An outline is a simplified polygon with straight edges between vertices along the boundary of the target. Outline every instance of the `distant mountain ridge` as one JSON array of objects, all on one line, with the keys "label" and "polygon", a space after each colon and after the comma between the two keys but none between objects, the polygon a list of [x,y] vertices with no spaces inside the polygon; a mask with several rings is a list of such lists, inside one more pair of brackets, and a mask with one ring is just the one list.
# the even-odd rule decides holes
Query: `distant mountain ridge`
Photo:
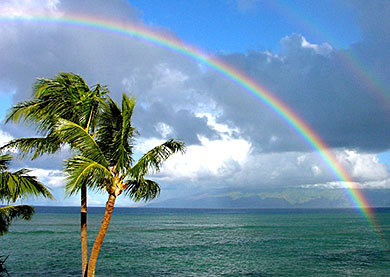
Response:
[{"label": "distant mountain ridge", "polygon": [[[233,192],[213,195],[171,199],[159,202],[148,203],[147,207],[176,208],[343,208],[354,207],[353,203],[349,198],[344,190],[338,189],[322,189],[318,190],[312,189],[292,189],[284,191],[272,192],[250,193]],[[390,207],[390,189],[377,189],[373,190],[362,190],[364,196],[373,207]]]}]

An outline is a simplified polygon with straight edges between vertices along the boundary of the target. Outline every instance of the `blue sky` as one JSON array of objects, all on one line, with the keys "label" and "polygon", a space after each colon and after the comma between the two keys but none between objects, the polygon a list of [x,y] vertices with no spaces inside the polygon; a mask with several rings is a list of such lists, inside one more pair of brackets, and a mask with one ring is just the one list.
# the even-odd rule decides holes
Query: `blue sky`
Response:
[{"label": "blue sky", "polygon": [[225,51],[230,52],[245,52],[252,49],[278,50],[280,38],[296,33],[302,34],[313,43],[320,43],[327,42],[337,47],[346,47],[360,39],[356,16],[349,5],[342,1],[327,0],[323,1],[272,1],[268,0],[260,1],[231,1],[227,0],[211,1],[168,1],[162,5],[157,1],[130,1],[138,10],[140,17],[148,24],[167,28],[175,33],[184,41],[213,52]]},{"label": "blue sky", "polygon": [[[186,155],[173,157],[155,178],[163,187],[161,200],[183,197],[195,198],[223,193],[311,187],[331,188],[343,186],[320,157],[282,120],[261,103],[223,78],[174,52],[112,33],[85,30],[58,24],[48,25],[36,23],[32,20],[22,23],[6,22],[0,26],[0,117],[12,104],[29,99],[32,85],[37,77],[52,77],[59,71],[71,71],[82,75],[90,86],[98,82],[109,85],[113,98],[118,99],[122,92],[136,94],[138,102],[133,122],[142,135],[138,138],[137,156],[170,137],[183,139],[189,147]],[[362,74],[385,80],[389,74],[390,21],[386,15],[390,8],[390,3],[381,0],[369,1],[286,1],[256,0],[182,1],[117,1],[113,3],[101,0],[70,1],[52,0],[6,0],[0,4],[0,15],[28,15],[34,13],[58,17],[76,13],[122,21],[129,21],[163,34],[167,32],[211,55],[215,55],[265,87],[288,105],[324,139],[338,160],[360,187],[390,189],[390,130],[388,122],[390,111],[390,87],[383,87],[384,99],[372,91],[341,57],[349,54],[361,64]],[[33,162],[26,160],[16,162],[15,167],[32,167],[39,178],[53,188],[58,201],[30,200],[32,204],[78,205],[78,197],[64,198],[62,168],[63,160],[67,155],[66,150],[54,156],[44,157]],[[0,139],[4,141],[10,138],[36,135],[29,126],[7,124],[0,127]],[[105,195],[90,193],[90,205],[104,205]],[[135,205],[129,200],[122,199],[117,203],[122,206]]]},{"label": "blue sky", "polygon": [[4,93],[0,94],[1,99],[0,104],[0,117],[3,118],[4,118],[6,114],[8,109],[12,106],[12,95]]}]

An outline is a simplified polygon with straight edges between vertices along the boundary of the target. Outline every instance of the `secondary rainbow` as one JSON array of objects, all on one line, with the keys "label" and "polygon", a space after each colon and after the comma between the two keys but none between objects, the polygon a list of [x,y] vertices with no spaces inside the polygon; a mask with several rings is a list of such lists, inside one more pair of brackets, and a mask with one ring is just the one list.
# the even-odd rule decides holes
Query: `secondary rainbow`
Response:
[{"label": "secondary rainbow", "polygon": [[373,211],[361,192],[355,185],[355,183],[349,175],[343,168],[331,152],[326,144],[315,132],[311,127],[307,124],[289,107],[264,87],[233,67],[222,61],[205,53],[198,49],[182,42],[177,38],[159,33],[140,25],[129,23],[119,22],[109,19],[93,17],[83,14],[76,14],[60,16],[30,13],[25,15],[11,16],[4,14],[0,14],[0,22],[29,22],[27,21],[49,24],[60,24],[108,32],[128,36],[160,46],[181,54],[201,63],[206,65],[237,85],[261,101],[279,116],[291,128],[312,148],[317,151],[331,171],[344,185],[344,187],[353,203],[372,225],[376,231],[380,231],[376,225]]},{"label": "secondary rainbow", "polygon": [[[342,67],[355,77],[356,81],[363,85],[371,95],[376,97],[379,105],[383,107],[387,113],[390,111],[390,92],[388,87],[384,83],[384,81],[380,80],[358,56],[353,50],[340,50],[332,52],[337,55],[337,59]],[[286,17],[289,21],[299,25],[302,28],[308,33],[315,36],[319,41],[336,42],[338,40],[331,36],[332,32],[324,28],[325,26],[319,22],[318,22],[310,15],[304,13],[294,1],[288,1],[273,0],[263,2],[276,13],[283,17]]]}]

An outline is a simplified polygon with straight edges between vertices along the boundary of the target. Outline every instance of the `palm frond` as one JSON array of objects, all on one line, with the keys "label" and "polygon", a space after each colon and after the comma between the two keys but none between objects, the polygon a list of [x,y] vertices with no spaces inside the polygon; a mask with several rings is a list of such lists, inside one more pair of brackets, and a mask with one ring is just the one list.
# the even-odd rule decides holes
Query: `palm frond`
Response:
[{"label": "palm frond", "polygon": [[47,198],[54,199],[54,198],[50,192],[43,184],[38,181],[36,177],[28,174],[31,171],[26,169],[21,169],[15,172],[8,172],[8,171],[0,173],[0,201],[14,202],[18,199],[31,196],[42,196]]},{"label": "palm frond", "polygon": [[149,151],[142,157],[138,160],[136,164],[131,168],[130,176],[135,179],[140,179],[151,170],[157,172],[159,171],[161,166],[163,162],[167,159],[173,154],[179,152],[185,153],[185,143],[171,139],[161,145],[156,147]]},{"label": "palm frond", "polygon": [[7,122],[12,121],[18,123],[22,120],[20,119],[24,119],[29,116],[26,115],[32,112],[30,111],[36,109],[37,109],[40,104],[41,101],[34,99],[35,100],[25,101],[21,102],[17,104],[10,108],[6,116],[5,123],[9,123]]},{"label": "palm frond", "polygon": [[19,150],[17,155],[21,158],[23,158],[27,155],[31,155],[31,158],[34,159],[46,153],[54,153],[59,150],[62,144],[61,142],[55,134],[50,134],[46,137],[32,138],[21,138],[12,140],[0,148],[0,152],[6,149],[15,149]]},{"label": "palm frond", "polygon": [[70,121],[63,119],[59,119],[56,126],[56,132],[60,140],[70,144],[71,147],[77,149],[81,152],[83,156],[98,163],[103,165],[104,167],[108,167],[108,163],[102,152],[100,148],[92,136],[83,128],[79,125]]},{"label": "palm frond", "polygon": [[8,169],[10,161],[14,158],[11,155],[7,154],[2,154],[4,155],[0,155],[0,171],[3,171]]},{"label": "palm frond", "polygon": [[146,201],[152,200],[160,194],[160,186],[156,182],[146,179],[142,178],[137,180],[129,182],[127,187],[124,191],[127,196],[128,196],[136,202],[141,200]]},{"label": "palm frond", "polygon": [[99,131],[96,135],[96,140],[102,150],[108,161],[112,161],[112,152],[116,147],[112,145],[114,140],[121,128],[121,110],[113,100],[109,97],[107,97],[105,104],[102,108],[102,111],[99,118]]},{"label": "palm frond", "polygon": [[79,191],[83,185],[85,185],[93,189],[106,188],[105,186],[112,183],[112,176],[110,170],[105,166],[93,160],[87,158],[83,156],[76,156],[66,161],[65,171],[67,174],[66,191],[69,195],[73,195]]},{"label": "palm frond", "polygon": [[9,226],[13,220],[17,219],[17,218],[25,220],[30,220],[33,214],[34,214],[35,208],[31,206],[25,205],[15,205],[17,206],[12,206],[0,207],[0,235],[4,235],[8,232]]},{"label": "palm frond", "polygon": [[99,125],[99,131],[97,137],[97,141],[103,151],[104,154],[107,158],[111,166],[115,165],[117,170],[120,172],[126,172],[130,167],[133,162],[132,156],[133,152],[133,147],[132,143],[137,132],[135,128],[131,124],[131,118],[135,104],[135,98],[129,98],[125,95],[123,95],[122,104],[122,111],[112,99],[108,97],[105,105],[100,116]]},{"label": "palm frond", "polygon": [[40,99],[33,99],[35,100],[21,102],[13,106],[9,111],[6,117],[5,123],[12,121],[18,123],[23,120],[26,125],[34,127],[39,133],[44,134],[50,131],[54,125],[56,115],[59,111],[64,110],[67,104],[63,101],[59,101],[59,104],[53,102]]},{"label": "palm frond", "polygon": [[125,173],[130,167],[133,162],[132,155],[133,154],[132,147],[133,149],[132,143],[134,140],[134,136],[136,132],[135,128],[132,126],[131,121],[132,116],[134,107],[136,103],[135,97],[129,98],[127,95],[123,94],[122,99],[121,126],[120,130],[117,134],[114,139],[113,144],[115,146],[112,159],[116,161],[116,164],[119,171]]},{"label": "palm frond", "polygon": [[80,103],[82,106],[80,125],[84,127],[92,133],[93,133],[96,128],[98,117],[101,107],[105,105],[105,96],[103,96],[109,92],[108,87],[97,84],[90,90],[86,93],[81,96]]},{"label": "palm frond", "polygon": [[[22,102],[12,107],[6,118],[6,122],[10,121],[19,122],[23,120],[30,126],[34,126],[41,134],[45,134],[51,131],[54,127],[57,118],[63,118],[82,125],[84,127],[88,119],[93,119],[96,123],[96,117],[97,111],[96,106],[99,106],[103,95],[109,91],[104,87],[96,86],[92,92],[83,79],[79,75],[72,73],[60,73],[53,79],[40,78],[34,83],[33,90],[33,100]],[[87,116],[92,112],[93,117]]]}]

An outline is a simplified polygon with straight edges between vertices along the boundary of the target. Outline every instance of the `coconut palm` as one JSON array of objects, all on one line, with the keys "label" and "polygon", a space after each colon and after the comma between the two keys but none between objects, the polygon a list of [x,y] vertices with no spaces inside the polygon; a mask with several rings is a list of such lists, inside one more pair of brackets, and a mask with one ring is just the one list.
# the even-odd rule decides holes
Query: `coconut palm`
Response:
[{"label": "coconut palm", "polygon": [[108,198],[104,215],[100,228],[91,251],[87,268],[87,276],[94,276],[97,258],[112,215],[116,198],[123,193],[128,197],[136,201],[153,199],[160,193],[160,186],[155,182],[145,178],[145,174],[155,171],[159,171],[162,164],[169,156],[179,151],[183,152],[185,148],[184,143],[171,139],[149,151],[136,162],[132,158],[134,151],[133,142],[138,131],[130,124],[136,100],[123,95],[121,108],[111,99],[107,97],[106,103],[103,107],[97,125],[96,133],[92,135],[79,125],[66,119],[60,119],[56,127],[57,134],[59,138],[79,150],[79,154],[66,161],[66,169],[67,177],[66,190],[71,194],[77,193],[84,185],[96,190],[108,192]]},{"label": "coconut palm", "polygon": [[[18,123],[22,120],[30,126],[34,126],[42,137],[32,138],[22,138],[13,140],[2,148],[17,148],[22,156],[30,153],[33,160],[34,159],[45,153],[54,153],[60,149],[64,143],[54,132],[54,126],[59,118],[66,119],[83,127],[88,133],[93,134],[96,125],[99,108],[102,104],[105,94],[109,92],[106,87],[98,85],[89,88],[83,78],[76,74],[70,73],[60,73],[52,79],[41,78],[36,81],[33,87],[33,99],[19,103],[12,107],[6,119],[6,122],[11,121]],[[88,258],[87,239],[87,189],[85,186],[81,188],[81,233],[82,271],[84,273]]]},{"label": "coconut palm", "polygon": [[[37,178],[28,174],[29,170],[25,169],[21,169],[15,172],[10,172],[8,169],[12,156],[5,154],[0,156],[0,201],[9,203],[28,196],[42,196],[53,199],[53,197],[48,189],[36,179]],[[14,205],[10,206],[0,207],[0,236],[8,232],[9,227],[12,221],[16,219],[30,220],[34,212],[34,207],[26,205]],[[0,256],[0,276],[2,273],[6,274],[7,272],[4,266],[4,262],[8,259]]]}]

